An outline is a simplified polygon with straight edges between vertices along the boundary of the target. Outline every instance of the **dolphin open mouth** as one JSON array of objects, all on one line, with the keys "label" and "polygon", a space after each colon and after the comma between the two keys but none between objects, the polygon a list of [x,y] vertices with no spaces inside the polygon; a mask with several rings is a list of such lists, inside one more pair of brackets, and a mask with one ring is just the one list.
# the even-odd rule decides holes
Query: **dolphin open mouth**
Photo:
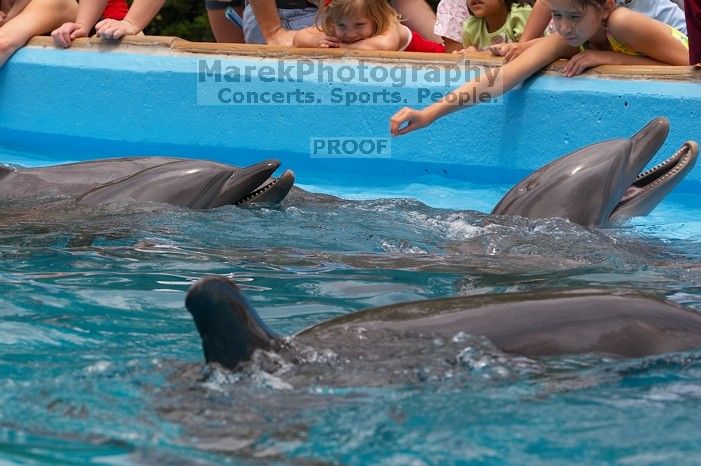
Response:
[{"label": "dolphin open mouth", "polygon": [[212,203],[213,208],[225,205],[232,205],[241,206],[251,204],[278,204],[284,199],[291,189],[294,183],[294,173],[288,169],[278,178],[271,177],[280,165],[279,160],[266,160],[256,164],[233,171],[225,182],[220,187]]},{"label": "dolphin open mouth", "polygon": [[614,210],[618,209],[637,198],[648,194],[652,191],[667,185],[676,185],[693,166],[696,160],[698,153],[698,145],[694,142],[690,141],[685,143],[672,156],[640,174],[637,177],[626,191]]},{"label": "dolphin open mouth", "polygon": [[275,204],[281,202],[291,189],[294,183],[294,173],[290,170],[286,170],[280,177],[276,178],[271,177],[266,180],[257,188],[238,200],[234,202],[234,205],[239,206],[246,204]]}]

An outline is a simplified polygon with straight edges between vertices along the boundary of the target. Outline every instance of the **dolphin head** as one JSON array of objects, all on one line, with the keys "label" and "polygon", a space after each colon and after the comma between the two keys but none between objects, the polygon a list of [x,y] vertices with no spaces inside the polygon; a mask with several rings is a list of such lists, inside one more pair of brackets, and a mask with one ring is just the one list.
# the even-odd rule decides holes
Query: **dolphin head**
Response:
[{"label": "dolphin head", "polygon": [[698,155],[698,144],[688,141],[673,156],[642,174],[642,170],[654,156],[665,141],[669,131],[669,121],[661,117],[653,120],[631,138],[609,141],[591,145],[559,158],[531,174],[511,189],[493,209],[492,214],[501,215],[514,215],[533,218],[561,217],[582,225],[603,225],[613,222],[621,222],[632,216],[647,214],[681,181],[692,168]]},{"label": "dolphin head", "polygon": [[216,195],[210,202],[210,207],[216,207],[224,205],[265,204],[275,204],[281,202],[286,196],[294,184],[294,173],[287,169],[278,179],[271,176],[280,165],[278,160],[267,160],[251,166],[240,169],[231,174],[221,186]]},{"label": "dolphin head", "polygon": [[[236,205],[270,203],[279,203],[289,192],[294,182],[294,174],[287,169],[278,179],[271,176],[281,163],[275,160],[268,160],[243,168],[238,168],[220,163],[197,160],[156,158],[148,165],[108,183],[101,184],[85,193],[77,199],[81,202],[93,204],[121,199],[133,199],[139,201],[165,203],[198,209],[219,207],[225,205]],[[107,167],[110,161],[105,161]]]}]

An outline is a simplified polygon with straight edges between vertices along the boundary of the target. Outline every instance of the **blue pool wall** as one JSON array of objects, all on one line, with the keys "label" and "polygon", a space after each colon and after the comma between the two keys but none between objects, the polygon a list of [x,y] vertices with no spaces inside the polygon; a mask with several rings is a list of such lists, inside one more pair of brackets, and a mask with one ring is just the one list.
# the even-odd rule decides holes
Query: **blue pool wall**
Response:
[{"label": "blue pool wall", "polygon": [[[536,76],[502,98],[499,104],[481,105],[449,115],[424,129],[390,141],[391,156],[382,158],[315,158],[310,153],[310,138],[388,138],[389,117],[404,104],[350,105],[202,105],[198,100],[199,61],[222,58],[229,64],[258,66],[281,59],[165,52],[155,53],[120,47],[59,50],[46,46],[31,46],[20,50],[0,72],[0,148],[18,154],[42,154],[26,156],[31,164],[46,164],[125,155],[168,155],[203,158],[241,165],[265,158],[279,158],[285,167],[294,169],[301,183],[363,184],[402,183],[428,175],[479,183],[512,183],[556,157],[593,142],[629,136],[655,116],[666,116],[672,125],[669,138],[653,163],[667,157],[687,139],[701,140],[701,79],[667,80],[587,77],[567,78],[551,74]],[[677,189],[693,192],[701,190],[701,168],[697,167]],[[256,92],[287,87],[289,83],[247,82],[244,89]],[[345,90],[381,91],[386,85],[351,81],[342,85]],[[329,84],[310,79],[293,85],[308,91],[328,90]],[[356,63],[351,59],[328,60],[340,66]],[[420,83],[442,93],[449,89],[441,85]],[[294,64],[298,56],[284,59]],[[410,97],[408,105],[418,106]]]}]

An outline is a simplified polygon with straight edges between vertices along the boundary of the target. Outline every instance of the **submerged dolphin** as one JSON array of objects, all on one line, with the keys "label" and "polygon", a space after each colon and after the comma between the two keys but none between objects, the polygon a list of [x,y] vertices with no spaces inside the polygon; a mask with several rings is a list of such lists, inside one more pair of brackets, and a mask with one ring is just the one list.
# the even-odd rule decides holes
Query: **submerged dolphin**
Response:
[{"label": "submerged dolphin", "polygon": [[[408,332],[450,338],[461,332],[484,336],[504,352],[534,357],[568,354],[603,353],[629,357],[639,357],[654,354],[688,350],[701,347],[701,315],[669,301],[632,291],[590,290],[572,290],[445,298],[397,304],[356,312],[315,325],[295,335],[296,340],[309,345],[328,344],[325,337],[328,332],[340,329],[349,335],[360,329]],[[268,328],[234,283],[224,277],[210,276],[197,281],[187,293],[186,305],[193,318],[201,338],[206,363],[217,363],[234,370],[243,362],[248,361],[256,350],[275,350],[285,346],[285,341]]]},{"label": "submerged dolphin", "polygon": [[80,202],[91,204],[126,199],[164,203],[197,209],[212,208],[230,204],[259,203],[278,203],[288,194],[294,182],[294,175],[288,170],[276,179],[270,177],[280,164],[277,160],[269,160],[243,168],[208,161],[159,157],[131,157],[83,162],[39,168],[22,169],[4,166],[0,166],[0,197],[27,197],[47,193],[71,196]]},{"label": "submerged dolphin", "polygon": [[669,121],[662,117],[653,120],[631,138],[614,140],[591,145],[564,156],[535,171],[511,189],[492,210],[493,215],[513,215],[531,218],[543,218],[560,217],[582,225],[603,225],[622,222],[631,217],[648,214],[686,175],[694,167],[698,154],[698,144],[692,141],[685,142],[675,154],[646,172],[640,173],[663,144],[669,132]]}]

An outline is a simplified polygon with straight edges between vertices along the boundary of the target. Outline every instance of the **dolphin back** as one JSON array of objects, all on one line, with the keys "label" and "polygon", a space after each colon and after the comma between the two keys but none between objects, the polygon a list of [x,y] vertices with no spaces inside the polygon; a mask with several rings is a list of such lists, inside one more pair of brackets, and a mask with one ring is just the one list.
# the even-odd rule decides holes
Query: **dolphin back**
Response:
[{"label": "dolphin back", "polygon": [[631,291],[573,290],[447,298],[405,303],[366,310],[337,318],[302,331],[297,337],[315,337],[333,329],[363,328],[367,330],[388,330],[453,338],[458,332],[485,336],[502,351],[534,357],[570,354],[603,353],[629,357],[637,357],[667,352],[688,350],[701,347],[701,315],[693,311],[657,297]]},{"label": "dolphin back", "polygon": [[110,183],[106,183],[91,190],[78,197],[78,201],[92,204],[123,199],[164,203],[197,209],[209,207],[218,195],[221,187],[235,171],[232,167],[218,163],[195,160],[177,160],[141,170],[133,174]]},{"label": "dolphin back", "polygon": [[0,167],[0,197],[34,197],[44,194],[56,194],[69,197],[87,204],[95,204],[129,199],[142,202],[164,203],[197,209],[213,208],[225,205],[260,204],[276,204],[283,200],[294,185],[294,174],[288,169],[277,179],[271,176],[281,163],[276,160],[268,160],[243,168],[204,160],[161,157],[124,157],[28,169]]},{"label": "dolphin back", "polygon": [[126,157],[115,159],[105,159],[35,168],[14,168],[2,167],[0,174],[0,196],[7,197],[29,197],[44,194],[74,195],[78,193],[84,193],[90,190],[128,178],[144,170],[170,163],[179,159],[163,157]]}]

